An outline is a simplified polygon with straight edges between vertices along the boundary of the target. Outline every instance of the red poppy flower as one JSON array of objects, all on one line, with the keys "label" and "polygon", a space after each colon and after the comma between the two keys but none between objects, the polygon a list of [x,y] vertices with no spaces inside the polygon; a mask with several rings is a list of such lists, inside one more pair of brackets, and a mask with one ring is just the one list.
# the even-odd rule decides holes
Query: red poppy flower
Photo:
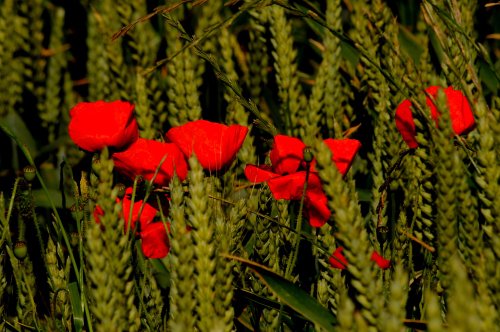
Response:
[{"label": "red poppy flower", "polygon": [[[274,145],[269,155],[273,166],[263,166],[247,165],[245,169],[245,174],[248,180],[255,183],[263,182],[267,182],[272,193],[275,199],[301,200],[306,176],[305,168],[306,164],[303,158],[304,143],[296,138],[281,135],[277,135],[274,139]],[[313,160],[310,167],[310,171],[306,193],[304,200],[304,214],[313,227],[320,227],[325,224],[331,214],[327,205],[327,198],[322,189],[320,178],[314,168],[315,160]],[[334,140],[336,139],[327,139],[325,142],[332,152],[332,160],[343,175],[347,172],[356,154],[360,147],[359,141],[350,139]]]},{"label": "red poppy flower", "polygon": [[[454,131],[457,135],[466,134],[474,128],[475,122],[473,114],[467,99],[461,91],[455,90],[451,87],[449,87],[443,90],[447,98],[449,108],[452,127]],[[415,138],[416,134],[416,130],[411,109],[411,103],[409,100],[405,100],[396,107],[396,125],[407,145],[412,149],[418,147],[418,144]],[[438,125],[439,113],[436,106],[428,96],[425,101],[431,111],[431,116]],[[424,90],[435,99],[440,88],[440,87],[432,86]]]},{"label": "red poppy flower", "polygon": [[170,249],[169,244],[169,239],[168,235],[167,230],[163,222],[156,222],[145,225],[147,226],[141,228],[140,234],[142,251],[145,256],[152,259],[157,258],[163,258],[168,254]]},{"label": "red poppy flower", "polygon": [[[188,169],[187,163],[183,154],[175,144],[171,143],[164,143],[147,139],[139,138],[136,142],[131,145],[126,151],[114,153],[112,156],[116,170],[132,179],[139,175],[143,176],[147,180],[151,180],[159,166],[158,175],[155,177],[154,184],[161,186],[167,186],[175,172],[181,181],[185,179],[187,175]],[[160,163],[164,157],[165,158],[161,166]]]},{"label": "red poppy flower", "polygon": [[[131,199],[133,189],[134,188],[130,187],[126,189],[126,193],[122,200],[122,211],[125,222],[125,228],[129,225],[130,211],[132,208],[132,221],[130,222],[130,226],[132,230],[136,228],[136,222],[139,221],[140,225],[140,229],[142,229],[152,222],[156,216],[159,211],[154,207],[148,203],[144,203],[144,201],[140,200],[134,201],[133,206]],[[144,206],[141,212],[141,206],[144,205]],[[139,211],[141,213],[139,216]]]},{"label": "red poppy flower", "polygon": [[[332,254],[329,259],[330,264],[335,268],[343,270],[347,268],[348,262],[343,253],[343,247],[337,247],[335,251]],[[371,260],[375,262],[381,269],[386,269],[390,267],[390,260],[384,259],[378,252],[374,251],[371,256]]]},{"label": "red poppy flower", "polygon": [[176,144],[188,159],[194,153],[204,169],[211,171],[218,171],[230,165],[235,158],[237,153],[241,147],[249,128],[236,124],[229,126],[204,120],[196,120],[177,127],[171,128],[166,134],[167,140]]},{"label": "red poppy flower", "polygon": [[69,135],[76,145],[82,149],[91,152],[95,152],[107,147],[120,151],[126,148],[139,138],[138,126],[133,114],[134,105],[123,101],[106,102],[102,101],[94,102],[82,102],[78,104],[70,110],[70,121],[68,129]]}]

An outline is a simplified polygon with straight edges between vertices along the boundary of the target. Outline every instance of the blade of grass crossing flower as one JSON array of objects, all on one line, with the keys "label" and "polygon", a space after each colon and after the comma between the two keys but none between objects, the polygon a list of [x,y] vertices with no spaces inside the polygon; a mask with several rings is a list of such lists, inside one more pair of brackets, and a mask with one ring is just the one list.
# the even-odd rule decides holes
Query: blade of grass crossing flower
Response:
[{"label": "blade of grass crossing flower", "polygon": [[[154,180],[155,180],[162,165],[166,159],[168,155],[166,153],[160,161],[159,164],[156,168],[155,172],[151,180],[147,182],[147,184],[145,196],[139,210],[138,215],[139,219],[148,199],[152,191]],[[137,183],[137,177],[134,181],[134,184],[132,197],[131,206],[129,214],[129,220],[132,220],[133,206],[135,200],[135,196]],[[127,233],[128,231],[128,227],[127,227]]]},{"label": "blade of grass crossing flower", "polygon": [[[128,220],[131,221],[132,221],[133,215],[133,208],[135,201],[137,185],[139,178],[140,177],[136,177],[134,180],[132,192],[132,194],[130,202],[130,208],[128,212]],[[138,217],[139,219],[142,211],[143,204],[140,209],[139,214],[138,212]],[[128,236],[128,234],[130,226],[127,226],[126,231],[126,236]],[[153,181],[156,174],[158,173],[155,173],[154,177],[153,175]],[[123,212],[126,213],[126,211]]]},{"label": "blade of grass crossing flower", "polygon": [[223,254],[221,256],[238,261],[250,268],[254,271],[264,284],[268,286],[283,303],[287,305],[313,323],[327,331],[333,331],[337,321],[336,317],[327,309],[320,304],[304,290],[264,266],[240,257]]}]

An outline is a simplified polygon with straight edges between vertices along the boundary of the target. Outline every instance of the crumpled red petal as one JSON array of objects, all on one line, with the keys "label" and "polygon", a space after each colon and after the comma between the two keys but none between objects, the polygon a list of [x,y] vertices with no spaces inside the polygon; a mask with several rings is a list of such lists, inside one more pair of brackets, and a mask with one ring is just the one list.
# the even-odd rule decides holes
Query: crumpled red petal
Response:
[{"label": "crumpled red petal", "polygon": [[[306,191],[306,195],[304,199],[304,214],[305,216],[313,227],[321,227],[327,222],[331,214],[327,205],[328,201],[326,195],[323,191],[318,173],[310,172]],[[273,178],[267,181],[269,187],[275,199],[297,200],[301,200],[303,192],[306,174],[305,170],[291,174]]]},{"label": "crumpled red petal", "polygon": [[[324,193],[320,183],[319,187],[313,187],[312,190],[308,190],[306,194],[305,207],[304,213],[309,222],[312,227],[322,227],[329,219],[331,215],[331,212],[328,207],[328,199],[325,193]],[[319,182],[319,176],[318,179]]]},{"label": "crumpled red petal", "polygon": [[143,176],[147,180],[151,180],[160,164],[161,160],[165,157],[165,159],[161,166],[153,183],[160,186],[167,186],[174,175],[175,172],[181,181],[186,178],[188,170],[188,166],[184,156],[177,146],[172,143],[164,143],[147,139],[139,138],[136,142],[131,145],[128,149],[122,152],[115,153],[111,156],[115,165],[115,169],[122,174],[132,179],[139,175]]},{"label": "crumpled red petal", "polygon": [[[302,199],[302,193],[304,190],[304,184],[306,181],[306,171],[301,171],[295,173],[270,179],[267,183],[275,199],[299,200]],[[321,181],[317,173],[313,172],[310,172],[308,182],[307,180],[306,199],[311,200],[316,200],[320,197],[326,197],[321,186]]]},{"label": "crumpled red petal", "polygon": [[68,128],[69,135],[74,143],[82,149],[91,152],[95,152],[101,150],[105,147],[120,151],[126,148],[138,139],[139,135],[138,126],[133,113],[134,105],[123,101],[106,102],[102,101],[94,102],[82,102],[78,104],[70,110],[70,122]]},{"label": "crumpled red petal", "polygon": [[[461,91],[453,89],[451,86],[443,90],[447,98],[450,113],[450,117],[453,130],[458,135],[466,134],[475,128],[475,120],[471,109],[466,97]],[[427,100],[427,104],[431,109],[432,118],[437,122],[439,115],[437,108],[429,97]],[[437,91],[442,88],[433,86],[425,90],[434,97],[437,97]]]},{"label": "crumpled red petal", "polygon": [[374,251],[371,256],[371,260],[375,262],[381,269],[386,269],[390,267],[391,265],[391,261],[386,259],[378,253],[379,252]]},{"label": "crumpled red petal", "polygon": [[[436,121],[436,125],[438,119],[440,115],[437,109],[437,108],[431,99],[427,96],[426,97],[426,103],[429,108],[430,108],[431,112],[431,118]],[[436,86],[431,86],[424,90],[434,98],[436,98],[438,92],[441,88],[442,87]]]},{"label": "crumpled red petal", "polygon": [[296,200],[300,200],[302,196],[305,181],[306,171],[301,171],[295,173],[283,176],[276,177],[271,179],[267,181],[269,187],[275,199]]},{"label": "crumpled red petal", "polygon": [[151,205],[149,203],[145,203],[140,216],[139,214],[141,207],[143,204],[143,200],[134,201],[134,204],[132,205],[131,197],[132,191],[132,187],[128,187],[126,191],[126,195],[122,198],[122,212],[125,222],[125,230],[129,223],[130,210],[132,207],[132,220],[130,224],[131,229],[134,230],[136,226],[136,222],[139,221],[141,230],[153,221],[159,211]]},{"label": "crumpled red petal", "polygon": [[337,167],[340,173],[344,176],[350,168],[355,157],[361,146],[361,144],[358,140],[354,139],[335,139],[329,138],[324,140],[324,142],[328,147],[332,153],[332,160]]},{"label": "crumpled red petal", "polygon": [[147,225],[142,229],[140,235],[142,242],[141,244],[142,250],[145,256],[146,257],[154,259],[159,258],[163,258],[168,254],[170,249],[169,244],[169,240],[168,236],[167,231],[163,222],[155,222]]},{"label": "crumpled red petal", "polygon": [[[348,262],[343,253],[343,247],[338,247],[332,254],[329,259],[330,264],[335,268],[342,269],[346,269]],[[374,251],[371,256],[371,260],[375,262],[381,269],[385,269],[390,268],[391,264],[390,260],[384,259],[378,252]]]},{"label": "crumpled red petal", "polygon": [[263,182],[278,176],[280,175],[273,172],[271,167],[266,165],[264,165],[258,166],[249,164],[245,168],[244,173],[246,177],[250,182],[257,183]]},{"label": "crumpled red petal", "polygon": [[[461,91],[449,87],[444,90],[447,99],[450,113],[450,117],[453,130],[458,135],[466,134],[475,128],[475,120],[471,109],[467,99]],[[418,144],[415,138],[416,134],[415,126],[411,110],[411,103],[409,100],[405,100],[396,108],[396,125],[407,145],[412,149],[418,147]],[[426,102],[431,111],[431,117],[435,120],[437,125],[440,114],[437,109],[431,98],[427,97]],[[429,95],[435,98],[438,92],[442,88],[437,86],[431,86],[425,90]]]},{"label": "crumpled red petal", "polygon": [[218,171],[229,166],[235,158],[248,132],[248,128],[240,125],[234,124],[230,126],[204,120],[196,120],[177,127],[171,128],[166,134],[166,139],[174,143],[179,147],[186,157],[190,157],[194,151],[198,160],[204,169],[211,171]]},{"label": "crumpled red petal", "polygon": [[274,172],[281,175],[290,174],[297,171],[303,161],[303,151],[306,146],[300,139],[283,135],[276,135],[274,138],[274,144],[270,154],[270,158]]},{"label": "crumpled red petal", "polygon": [[343,247],[337,247],[335,251],[332,254],[329,259],[329,261],[332,267],[335,268],[343,270],[346,269],[346,268],[348,264],[347,260],[343,254]]}]

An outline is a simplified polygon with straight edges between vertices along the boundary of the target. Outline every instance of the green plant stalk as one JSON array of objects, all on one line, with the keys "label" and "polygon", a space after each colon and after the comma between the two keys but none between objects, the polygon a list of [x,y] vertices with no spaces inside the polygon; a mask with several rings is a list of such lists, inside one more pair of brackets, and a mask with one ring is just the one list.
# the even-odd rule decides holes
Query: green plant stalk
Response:
[{"label": "green plant stalk", "polygon": [[12,195],[10,200],[8,209],[5,221],[6,221],[6,225],[4,225],[5,229],[8,229],[8,223],[10,219],[12,212],[14,204],[14,198],[15,198],[19,182],[22,179],[17,177],[14,183],[13,189],[12,191]]},{"label": "green plant stalk", "polygon": [[[13,265],[13,270],[14,278],[18,288],[18,292],[23,292],[23,288],[27,292],[28,298],[31,305],[32,312],[33,318],[33,322],[35,325],[37,330],[39,330],[36,313],[36,306],[33,295],[31,291],[31,288],[28,283],[28,279],[25,270],[30,267],[32,269],[31,261],[27,260],[26,262],[19,262],[9,246],[7,246],[6,249],[12,265]],[[15,264],[19,263],[21,264]]]},{"label": "green plant stalk", "polygon": [[[70,240],[64,228],[63,224],[56,207],[54,203],[51,198],[45,183],[38,170],[36,172],[37,179],[39,180],[41,186],[49,201],[50,205],[58,226],[59,227],[65,244],[68,249],[68,252],[74,272],[78,276],[77,280],[80,287],[81,292],[82,306],[86,314],[86,317],[89,324],[89,332],[93,332],[89,310],[88,303],[83,290],[84,283],[79,269],[74,256]],[[32,157],[29,151],[26,146],[19,142],[16,136],[6,127],[2,124],[0,124],[0,128],[11,138],[15,141],[23,153],[27,160],[29,165],[33,166],[36,170],[36,166]],[[8,208],[11,210],[11,207]]]},{"label": "green plant stalk", "polygon": [[[310,241],[314,244],[315,237],[309,234],[305,233],[301,231],[299,232],[295,229],[289,226],[279,222],[277,219],[264,214],[253,210],[247,209],[248,212],[257,216],[261,218],[272,222],[283,228],[296,234],[306,240]],[[212,195],[207,196],[212,199],[218,200],[226,204],[235,205],[237,204],[231,201],[218,197]],[[318,244],[314,245],[323,253],[328,254],[328,250]]]},{"label": "green plant stalk", "polygon": [[[37,217],[35,212],[35,208],[33,204],[29,204],[31,205],[31,210],[32,220],[35,228],[36,234],[42,253],[46,253],[46,249],[43,240],[40,228]],[[32,188],[32,184],[28,182],[28,192],[29,198],[33,203]],[[49,272],[48,274],[49,278],[49,282],[53,285],[53,281],[52,277]],[[44,262],[44,265],[47,266],[46,257],[42,254],[42,258]]]},{"label": "green plant stalk", "polygon": [[[127,237],[130,231],[130,224],[132,223],[133,213],[133,206],[135,202],[137,185],[138,183],[139,177],[135,177],[133,184],[133,188],[132,193],[130,204],[130,209],[128,212],[128,217],[129,223],[126,228],[126,235]],[[142,212],[143,203],[140,208],[140,210],[138,214],[139,219]],[[128,211],[124,211],[125,214]]]}]

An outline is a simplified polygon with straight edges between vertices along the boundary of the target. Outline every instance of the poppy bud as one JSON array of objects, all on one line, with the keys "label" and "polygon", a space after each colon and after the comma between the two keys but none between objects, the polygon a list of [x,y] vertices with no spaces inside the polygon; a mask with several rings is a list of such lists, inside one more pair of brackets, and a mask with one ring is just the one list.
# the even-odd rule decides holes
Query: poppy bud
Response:
[{"label": "poppy bud", "polygon": [[23,174],[25,179],[30,182],[33,181],[36,175],[36,169],[35,167],[31,165],[28,165],[23,168]]},{"label": "poppy bud", "polygon": [[13,252],[15,257],[19,260],[22,261],[26,258],[27,254],[27,246],[25,241],[19,241],[14,244],[14,248]]},{"label": "poppy bud", "polygon": [[310,148],[311,147],[305,147],[303,150],[304,161],[307,163],[311,163],[314,158],[314,156]]},{"label": "poppy bud", "polygon": [[125,196],[126,186],[122,183],[118,183],[115,186],[116,191],[117,189],[117,197],[121,199],[122,198]]},{"label": "poppy bud", "polygon": [[386,242],[388,233],[389,232],[389,228],[385,226],[380,226],[376,228],[377,239],[378,241],[381,246]]}]

